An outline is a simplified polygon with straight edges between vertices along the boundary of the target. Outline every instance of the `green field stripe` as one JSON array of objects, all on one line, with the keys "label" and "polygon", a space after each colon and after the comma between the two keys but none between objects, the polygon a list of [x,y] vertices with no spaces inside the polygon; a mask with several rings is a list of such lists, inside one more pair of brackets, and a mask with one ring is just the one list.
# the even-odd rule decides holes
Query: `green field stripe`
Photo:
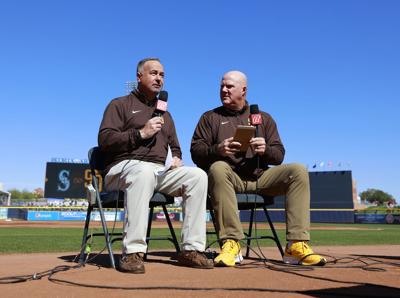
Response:
[{"label": "green field stripe", "polygon": [[[82,237],[83,228],[54,228],[32,227],[2,227],[0,230],[0,253],[25,253],[48,252],[78,252],[80,248]],[[368,224],[312,224],[311,229],[311,241],[312,245],[322,245],[326,246],[333,245],[375,245],[400,244],[400,225]],[[174,249],[173,245],[168,241],[162,241],[154,240],[150,242],[150,249]],[[100,250],[104,247],[104,237],[95,237],[93,244],[93,252]],[[152,235],[156,236],[169,235],[169,230],[166,228],[152,228]],[[285,245],[285,226],[277,230],[277,232],[282,244]],[[261,228],[258,222],[257,231],[257,235],[262,235],[271,234],[269,229]],[[274,246],[275,244],[269,240],[262,240],[258,242],[260,246]],[[113,246],[118,252],[121,248],[121,242],[115,242]],[[212,235],[212,237],[208,236],[208,242],[214,241],[216,236]],[[92,233],[101,232],[101,228],[94,228]],[[176,235],[180,236],[180,229],[175,229]],[[114,232],[121,232],[120,227]],[[252,245],[256,245],[255,240]],[[215,244],[214,249],[218,248]]]}]

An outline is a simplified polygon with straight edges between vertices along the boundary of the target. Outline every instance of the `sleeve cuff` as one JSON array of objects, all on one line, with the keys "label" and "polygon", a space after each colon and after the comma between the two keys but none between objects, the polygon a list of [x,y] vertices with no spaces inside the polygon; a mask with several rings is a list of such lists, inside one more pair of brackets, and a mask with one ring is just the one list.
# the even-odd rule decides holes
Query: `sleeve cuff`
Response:
[{"label": "sleeve cuff", "polygon": [[218,144],[214,144],[214,145],[209,147],[208,152],[210,157],[217,157],[218,155]]},{"label": "sleeve cuff", "polygon": [[141,136],[140,131],[137,129],[133,129],[132,136],[133,136],[132,141],[133,139],[132,146],[133,147],[137,147],[141,144],[143,140]]}]

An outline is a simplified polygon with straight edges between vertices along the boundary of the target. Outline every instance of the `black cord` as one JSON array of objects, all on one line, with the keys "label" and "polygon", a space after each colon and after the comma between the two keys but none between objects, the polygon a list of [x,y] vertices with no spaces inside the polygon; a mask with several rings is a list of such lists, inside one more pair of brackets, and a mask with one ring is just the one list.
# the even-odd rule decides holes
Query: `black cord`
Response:
[{"label": "black cord", "polygon": [[[57,266],[52,269],[41,272],[28,275],[11,276],[7,277],[0,278],[0,284],[5,284],[25,282],[26,281],[42,279],[44,276],[48,275],[50,282],[51,280],[51,276],[59,272],[84,267],[88,262],[92,262],[94,260],[106,249],[107,245],[105,244],[103,248],[97,253],[93,256],[89,257],[91,252],[87,253],[87,255],[83,263],[79,264],[75,266]],[[109,233],[110,239],[111,244],[112,242],[112,237],[115,230],[117,214],[118,211],[119,197],[116,201],[114,221],[111,233]],[[137,160],[141,161],[150,151],[150,147],[154,143],[155,137],[143,148],[148,148],[149,150]],[[139,155],[137,154],[132,157],[126,161],[121,171],[122,172],[130,161],[134,160]],[[80,248],[79,253],[74,257],[73,262],[75,262],[80,255],[83,245],[87,245],[87,240]],[[121,180],[121,175],[119,175],[117,184],[119,189],[120,178]],[[93,234],[90,238],[93,239]]]},{"label": "black cord", "polygon": [[[261,262],[265,264],[266,268],[277,271],[290,271],[294,269],[293,271],[313,271],[317,269],[359,269],[367,271],[380,272],[384,272],[388,270],[380,267],[376,267],[376,265],[382,265],[400,268],[400,264],[395,263],[391,262],[385,262],[378,260],[370,258],[360,257],[349,257],[337,258],[333,256],[325,254],[320,254],[328,259],[326,266],[317,266],[319,267],[301,265],[287,264],[280,261],[264,258],[262,254],[258,253],[256,250],[249,246],[249,248],[258,258],[256,262],[258,263]],[[356,262],[363,264],[361,265],[348,265]],[[249,265],[245,264],[238,267],[246,267]],[[372,260],[371,264],[364,260]],[[267,263],[269,263],[278,267],[273,267]],[[246,244],[243,246],[246,247]],[[244,243],[243,241],[240,242]]]},{"label": "black cord", "polygon": [[[259,173],[260,169],[260,158],[259,154],[256,153],[256,187],[254,197],[254,227],[255,239],[253,240],[256,240],[257,247],[261,255],[264,260],[268,260],[266,256],[262,253],[261,246],[259,242],[258,232],[257,223],[257,216],[256,212],[257,206],[257,197],[259,190],[259,179],[261,175],[261,173]],[[258,125],[256,125],[256,138],[258,135]],[[250,250],[255,251],[249,246],[248,246]]]},{"label": "black cord", "polygon": [[80,264],[72,266],[63,265],[57,266],[51,269],[27,275],[12,276],[4,277],[0,278],[0,284],[4,284],[19,283],[28,281],[39,280],[46,276],[50,277],[52,275],[59,272],[66,271],[73,269],[77,269],[82,267],[84,267]]},{"label": "black cord", "polygon": [[[93,288],[111,289],[130,290],[169,290],[192,291],[227,291],[262,292],[292,293],[305,294],[321,294],[329,296],[336,296],[338,295],[352,297],[380,297],[380,295],[371,295],[352,293],[347,292],[342,294],[340,292],[340,288],[336,289],[308,290],[289,290],[269,288],[245,288],[241,287],[237,288],[225,287],[191,287],[169,286],[135,286],[137,287],[119,286],[81,283],[59,278],[54,278],[55,274],[67,270],[53,270],[48,275],[48,280],[58,284],[63,284]],[[295,275],[306,278],[317,279],[323,281],[360,286],[368,286],[374,288],[385,288],[386,286],[376,284],[337,280],[329,278],[310,276],[298,273],[294,270],[288,271],[281,270],[273,267],[270,267],[269,269]],[[306,271],[315,270],[313,268],[297,265],[290,265],[298,268],[302,266],[302,271]],[[235,267],[235,268],[239,269],[243,266]],[[325,267],[317,267],[321,269]]]},{"label": "black cord", "polygon": [[[81,268],[89,261],[93,260],[105,250],[106,245],[100,252],[93,257],[85,260],[84,264],[80,264],[75,266],[64,266],[66,265],[57,266],[52,269],[29,275],[12,276],[0,278],[0,284],[18,283],[28,281],[41,279],[47,275],[49,281],[56,283],[93,288],[132,290],[171,290],[194,291],[247,291],[268,292],[291,293],[302,293],[307,292],[308,294],[317,293],[321,293],[317,290],[304,291],[261,288],[206,288],[184,287],[165,286],[139,287],[130,287],[80,283],[54,277],[57,273],[75,269]],[[382,287],[381,285],[366,283],[362,283],[347,281],[333,280],[335,279],[314,276],[310,276],[298,273],[300,271],[312,271],[317,268],[309,266],[285,264],[280,261],[271,260],[266,258],[262,251],[257,238],[257,216],[255,219],[255,228],[256,240],[259,253],[249,246],[249,249],[259,257],[259,261],[263,262],[266,268],[275,271],[296,275],[302,277],[338,283],[360,285],[374,287]],[[347,268],[352,269],[356,268],[368,271],[383,272],[387,269],[376,267],[370,267],[371,265],[382,264],[396,267],[400,267],[400,264],[389,262],[383,262],[370,257],[366,259],[371,260],[375,263],[369,263],[365,261],[360,257],[357,258],[347,257],[337,259],[329,255],[322,255],[334,259],[328,262],[324,267],[318,267],[318,269],[339,268]],[[338,266],[339,263],[348,264],[356,261],[361,262],[362,266],[357,265],[353,266]],[[346,296],[353,297],[379,297],[377,296],[350,294],[346,293]],[[323,291],[323,295],[338,295],[338,292],[332,291]],[[240,269],[250,269],[249,264],[236,266],[235,268]],[[257,176],[255,196],[258,194],[258,178]],[[257,170],[259,167],[259,156],[257,156]],[[112,233],[113,233],[116,221],[115,215]],[[215,240],[209,246],[217,242],[219,240]],[[132,158],[125,163],[124,168]],[[254,202],[256,209],[256,199]],[[332,267],[328,264],[334,264]],[[118,206],[118,199],[117,204],[116,209]]]},{"label": "black cord", "polygon": [[[314,294],[330,296],[365,297],[381,297],[381,295],[371,295],[352,293],[346,292],[342,293],[340,288],[336,289],[300,290],[289,290],[269,288],[253,288],[207,287],[191,287],[169,286],[141,286],[133,287],[82,283],[54,277],[56,274],[74,269],[84,268],[81,264],[73,266],[67,266],[65,265],[57,266],[51,269],[29,275],[12,276],[0,278],[0,284],[7,284],[38,280],[47,276],[49,281],[58,284],[94,288],[109,289],[132,290],[168,290],[191,291],[227,291],[236,292],[240,291],[249,292],[272,292],[283,293]],[[339,267],[317,267],[285,264],[281,262],[275,262],[268,260],[274,265],[268,265],[266,261],[263,261],[266,269],[291,274],[308,279],[325,281],[330,282],[375,288],[378,290],[392,290],[395,292],[400,289],[377,284],[338,280],[330,278],[311,276],[299,273],[299,271],[312,271],[316,269],[335,268]],[[328,263],[338,263],[342,260],[346,260],[345,263],[350,263],[358,260],[367,266],[372,265],[362,259],[369,260],[375,262],[371,264],[379,264],[393,266],[397,268],[400,267],[400,264],[389,262],[385,262],[371,258],[364,258],[360,257],[356,258],[349,257],[345,257],[340,259],[335,259]],[[250,265],[245,265],[235,266],[235,269],[251,269]],[[361,268],[364,266],[345,266],[344,268]],[[96,265],[99,271],[100,266]],[[280,266],[275,266],[279,263]]]},{"label": "black cord", "polygon": [[[257,214],[255,214],[254,223],[254,231],[255,235],[254,240],[256,240],[257,247],[258,249],[258,253],[250,246],[246,243],[245,246],[258,256],[259,259],[265,264],[269,262],[280,266],[280,271],[284,271],[281,269],[286,268],[283,270],[288,270],[287,268],[295,269],[297,272],[301,267],[300,271],[304,271],[315,270],[311,267],[307,267],[300,265],[286,264],[282,262],[275,262],[267,258],[262,251],[259,241],[257,223]],[[328,258],[334,259],[327,264],[336,264],[333,266],[326,265],[325,268],[350,268],[347,266],[338,266],[336,265],[339,261],[343,261],[345,259],[349,259],[349,262],[357,261],[362,262],[365,266],[351,266],[351,268],[359,268],[366,271],[374,271],[381,272],[386,270],[382,268],[370,267],[372,265],[365,262],[359,258],[352,258],[348,257],[340,259],[337,259],[329,255],[318,254]],[[257,204],[257,196],[259,192],[259,179],[261,175],[260,170],[260,157],[257,153],[256,158],[256,186],[254,196],[254,211],[256,210]],[[317,255],[313,253],[304,256],[298,263],[301,264],[301,261],[305,259],[311,255]],[[258,126],[256,126],[256,136],[258,136]],[[276,270],[276,268],[273,268],[268,265],[267,267],[272,270]],[[239,241],[243,244],[245,242]],[[395,264],[399,267],[400,265]],[[247,189],[247,183],[246,186]]]}]

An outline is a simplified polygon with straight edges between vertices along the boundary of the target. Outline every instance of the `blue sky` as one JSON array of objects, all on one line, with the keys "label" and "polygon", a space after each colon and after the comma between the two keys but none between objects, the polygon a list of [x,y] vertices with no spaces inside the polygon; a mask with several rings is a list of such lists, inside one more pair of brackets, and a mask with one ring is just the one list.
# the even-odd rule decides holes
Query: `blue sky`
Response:
[{"label": "blue sky", "polygon": [[86,158],[88,148],[97,144],[97,133],[104,109],[111,99],[125,94],[125,82],[134,80],[137,60],[156,55],[163,62],[166,73],[165,89],[169,92],[169,110],[174,117],[186,165],[192,165],[189,149],[192,133],[201,114],[219,104],[219,82],[224,72],[235,69],[245,72],[248,77],[248,100],[275,117],[287,153],[284,162],[299,162],[309,166],[318,163],[318,170],[351,169],[359,192],[371,188],[379,188],[395,196],[400,202],[399,173],[399,153],[400,43],[400,2],[383,0],[287,1],[211,1],[20,1],[3,1],[0,5],[0,112],[0,180],[5,188],[32,189],[44,186],[45,166],[53,157]]}]

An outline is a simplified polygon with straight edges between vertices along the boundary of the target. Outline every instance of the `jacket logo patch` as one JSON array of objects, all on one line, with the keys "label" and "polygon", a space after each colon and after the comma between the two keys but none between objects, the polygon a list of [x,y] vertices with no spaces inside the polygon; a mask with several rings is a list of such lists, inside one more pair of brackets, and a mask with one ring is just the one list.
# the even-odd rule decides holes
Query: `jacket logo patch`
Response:
[{"label": "jacket logo patch", "polygon": [[142,111],[140,110],[135,110],[137,111],[133,110],[132,109],[132,114],[134,114],[140,112]]},{"label": "jacket logo patch", "polygon": [[222,124],[220,125],[224,125],[230,122],[228,121],[224,121],[220,123]]}]

